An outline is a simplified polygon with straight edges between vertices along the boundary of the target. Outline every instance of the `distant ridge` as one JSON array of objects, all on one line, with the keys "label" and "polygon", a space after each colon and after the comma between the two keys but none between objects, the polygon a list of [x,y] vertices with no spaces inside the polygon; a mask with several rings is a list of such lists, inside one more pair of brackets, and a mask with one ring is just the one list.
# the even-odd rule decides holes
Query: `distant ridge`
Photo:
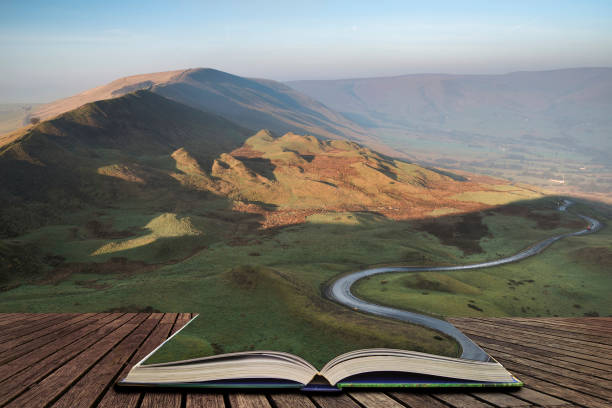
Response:
[{"label": "distant ridge", "polygon": [[524,143],[523,137],[537,138],[599,158],[603,149],[612,153],[612,139],[608,136],[612,124],[612,67],[596,68],[577,68],[543,71],[523,71],[497,75],[417,74],[388,77],[297,81],[286,82],[292,87],[320,101],[372,131],[383,128],[426,134],[433,140],[442,140],[442,134],[457,138],[464,137],[467,145],[472,137],[506,143],[515,138],[520,146]]},{"label": "distant ridge", "polygon": [[221,115],[238,124],[251,129],[266,128],[278,133],[285,133],[289,131],[299,131],[327,138],[348,138],[367,142],[372,140],[363,128],[311,98],[279,82],[262,79],[245,78],[209,68],[197,68],[132,76],[119,79],[105,85],[44,105],[33,110],[29,117],[37,117],[43,120],[51,118],[90,102],[118,97],[137,90],[148,89],[165,97],[201,110]]},{"label": "distant ridge", "polygon": [[410,77],[425,76],[463,77],[487,77],[485,76],[495,77],[520,74],[547,73],[558,73],[588,70],[594,71],[603,70],[601,71],[612,70],[612,67],[598,66],[592,67],[583,67],[565,68],[542,70],[520,70],[501,73],[482,74],[476,73],[471,74],[466,72],[462,74],[449,72],[420,72],[414,73],[393,75],[363,76],[329,79],[299,80],[286,81],[285,83],[289,84],[311,82],[342,81],[357,81],[362,80],[385,79]]}]

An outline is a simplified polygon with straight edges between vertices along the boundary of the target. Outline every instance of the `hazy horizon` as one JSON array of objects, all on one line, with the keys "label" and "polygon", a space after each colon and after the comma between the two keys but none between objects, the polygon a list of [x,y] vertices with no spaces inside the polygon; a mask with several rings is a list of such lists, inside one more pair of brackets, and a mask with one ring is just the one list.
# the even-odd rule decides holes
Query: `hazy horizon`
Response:
[{"label": "hazy horizon", "polygon": [[242,76],[274,79],[279,81],[392,76],[420,73],[497,74],[519,71],[534,71],[580,67],[612,67],[612,28],[608,23],[612,14],[612,4],[600,1],[576,2],[569,1],[515,2],[453,2],[440,0],[426,4],[399,2],[355,3],[338,2],[331,4],[316,2],[308,5],[266,2],[257,5],[236,1],[223,5],[188,1],[175,4],[154,1],[146,4],[112,1],[101,4],[84,4],[71,1],[53,2],[4,3],[0,5],[0,52],[4,61],[0,66],[0,102],[45,102],[74,94],[124,76],[197,67],[210,67]]},{"label": "hazy horizon", "polygon": [[[468,72],[418,72],[390,75],[378,75],[346,77],[314,78],[299,78],[287,80],[280,80],[275,78],[265,77],[259,77],[244,75],[239,75],[235,73],[212,67],[187,67],[169,71],[177,71],[195,69],[213,69],[225,72],[233,75],[242,76],[248,78],[274,80],[279,82],[288,83],[302,81],[316,81],[321,80],[325,81],[346,80],[354,80],[384,78],[425,75],[441,75],[458,76],[462,75],[469,76],[506,75],[521,72],[545,72],[578,69],[612,69],[612,66],[592,66],[568,67],[533,70],[517,70],[505,72],[480,72],[476,73]],[[54,98],[46,100],[8,100],[0,99],[0,104],[26,104],[30,103],[37,104],[41,104],[48,103],[83,92],[96,87],[105,85],[117,79],[139,75],[153,74],[159,72],[167,72],[165,71],[154,71],[149,72],[136,72],[125,75],[114,77],[106,81],[94,84],[91,86]]]}]

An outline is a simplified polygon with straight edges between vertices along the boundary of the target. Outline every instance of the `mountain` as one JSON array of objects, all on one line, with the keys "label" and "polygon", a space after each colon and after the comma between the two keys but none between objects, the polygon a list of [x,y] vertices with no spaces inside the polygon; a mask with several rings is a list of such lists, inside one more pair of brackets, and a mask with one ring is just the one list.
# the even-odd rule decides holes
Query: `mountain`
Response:
[{"label": "mountain", "polygon": [[89,103],[13,135],[13,141],[1,147],[0,153],[1,157],[24,161],[41,166],[55,165],[75,168],[75,162],[67,163],[65,155],[74,155],[78,163],[90,164],[129,155],[143,156],[169,153],[181,147],[188,146],[200,159],[209,160],[216,155],[241,143],[251,131],[237,125],[220,116],[204,112],[173,101],[148,91],[139,91],[117,98]]},{"label": "mountain", "polygon": [[[445,211],[466,211],[482,207],[461,194],[491,189],[492,194],[507,194],[495,186],[504,182],[472,175],[467,177],[394,159],[351,141],[341,140],[323,140],[290,132],[278,137],[266,129],[255,133],[216,115],[203,112],[146,90],[140,90],[115,98],[93,102],[16,133],[0,149],[0,196],[2,236],[14,236],[54,221],[70,219],[73,211],[85,208],[128,207],[132,209],[199,211],[221,200],[216,206],[233,212],[258,214],[266,227],[296,223],[311,214],[323,212],[372,211],[397,219],[421,217],[446,206]],[[513,197],[521,195],[522,188],[512,187]]]},{"label": "mountain", "polygon": [[53,221],[58,216],[65,216],[67,209],[89,205],[104,206],[131,195],[137,190],[154,196],[157,190],[166,190],[177,182],[169,175],[175,167],[171,154],[179,149],[188,149],[191,155],[204,165],[211,165],[215,157],[240,145],[252,132],[219,116],[188,107],[148,91],[138,91],[117,98],[93,102],[13,134],[0,149],[0,206],[3,210],[1,223],[5,230],[0,232],[10,235],[40,224]]},{"label": "mountain", "polygon": [[[612,173],[612,140],[609,136],[612,126],[612,68],[577,68],[536,72],[518,72],[502,75],[463,75],[423,74],[392,77],[314,81],[296,81],[287,83],[292,87],[320,101],[370,130],[396,149],[405,151],[413,157],[468,170],[508,177],[549,186],[548,179],[561,179],[564,173],[568,184],[609,191],[612,179],[606,175]],[[591,180],[603,180],[601,185],[592,185]]]},{"label": "mountain", "polygon": [[303,132],[327,138],[349,138],[365,141],[372,140],[362,127],[311,98],[281,83],[263,79],[244,78],[213,69],[198,68],[192,69],[132,76],[119,79],[110,83],[58,101],[32,109],[30,116],[45,120],[89,102],[117,97],[136,90],[146,89],[173,100],[207,112],[218,114],[242,126],[252,129],[266,128],[278,133],[293,131]]}]

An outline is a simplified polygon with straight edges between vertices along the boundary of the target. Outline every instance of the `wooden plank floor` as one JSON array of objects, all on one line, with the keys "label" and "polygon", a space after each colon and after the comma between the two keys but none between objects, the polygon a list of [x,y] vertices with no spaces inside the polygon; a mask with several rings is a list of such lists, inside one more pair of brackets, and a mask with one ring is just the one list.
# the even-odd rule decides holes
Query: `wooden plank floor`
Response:
[{"label": "wooden plank floor", "polygon": [[518,391],[478,391],[460,392],[424,391],[348,392],[335,395],[318,395],[294,393],[271,393],[137,392],[119,392],[112,385],[138,361],[191,318],[190,313],[98,313],[76,314],[11,314],[0,314],[0,407],[153,407],[200,408],[204,407],[331,408],[382,407],[387,408],[414,407],[612,407],[612,318],[456,318],[450,320],[524,382],[526,386]]}]

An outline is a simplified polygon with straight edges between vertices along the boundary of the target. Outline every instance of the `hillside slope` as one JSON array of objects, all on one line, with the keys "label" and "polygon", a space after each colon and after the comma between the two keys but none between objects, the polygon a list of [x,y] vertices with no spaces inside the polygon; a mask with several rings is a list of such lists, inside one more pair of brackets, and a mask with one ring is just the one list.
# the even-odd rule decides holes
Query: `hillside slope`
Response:
[{"label": "hillside slope", "polygon": [[266,130],[256,134],[225,119],[175,102],[149,91],[141,90],[119,97],[88,104],[15,134],[15,138],[0,149],[0,201],[4,236],[12,236],[60,218],[70,218],[70,212],[76,208],[114,206],[129,202],[131,208],[186,209],[206,208],[208,199],[225,201],[224,208],[233,211],[259,214],[260,222],[267,227],[297,223],[315,212],[374,211],[396,220],[426,216],[435,211],[459,212],[482,208],[482,200],[469,199],[470,192],[507,196],[508,200],[534,197],[534,193],[519,187],[499,186],[503,181],[472,175],[466,177],[393,159],[353,142],[342,140],[323,141],[314,137],[290,133],[278,138]]},{"label": "hillside slope", "polygon": [[330,138],[346,137],[361,140],[370,140],[362,127],[307,96],[281,83],[269,80],[245,78],[212,69],[199,68],[185,70],[139,75],[122,78],[105,85],[84,92],[34,109],[30,116],[48,119],[89,102],[117,97],[141,89],[147,89],[178,102],[209,112],[218,114],[240,125],[254,129],[266,128],[279,133],[298,131]]},{"label": "hillside slope", "polygon": [[172,156],[185,174],[176,177],[185,187],[211,192],[231,199],[235,210],[263,215],[264,228],[299,223],[314,214],[353,212],[374,212],[392,219],[415,219],[447,213],[472,211],[483,208],[488,204],[502,204],[517,200],[541,197],[540,193],[524,187],[510,185],[504,181],[476,175],[464,176],[391,158],[354,142],[339,140],[321,141],[314,137],[288,133],[280,137],[275,137],[264,129],[246,140],[241,147],[217,157],[210,168],[199,167],[189,156],[189,152],[182,150]]},{"label": "hillside slope", "polygon": [[592,192],[597,191],[606,192],[612,185],[612,140],[609,136],[612,126],[612,68],[578,68],[539,72],[518,72],[502,75],[460,75],[424,74],[393,77],[316,81],[297,81],[287,83],[293,88],[317,99],[374,132],[393,147],[418,159],[475,172],[512,177],[517,180],[552,187],[548,179],[561,179],[565,174],[566,185]]},{"label": "hillside slope", "polygon": [[139,91],[118,98],[91,103],[16,133],[14,139],[0,148],[0,204],[3,209],[2,215],[3,235],[17,233],[44,222],[51,222],[55,216],[66,216],[67,209],[81,206],[85,203],[103,206],[127,195],[134,195],[136,190],[152,191],[171,187],[176,181],[169,175],[174,168],[172,153],[181,148],[187,148],[195,158],[205,165],[210,165],[215,157],[240,145],[252,132],[216,115],[208,114],[172,101],[147,91]]}]

